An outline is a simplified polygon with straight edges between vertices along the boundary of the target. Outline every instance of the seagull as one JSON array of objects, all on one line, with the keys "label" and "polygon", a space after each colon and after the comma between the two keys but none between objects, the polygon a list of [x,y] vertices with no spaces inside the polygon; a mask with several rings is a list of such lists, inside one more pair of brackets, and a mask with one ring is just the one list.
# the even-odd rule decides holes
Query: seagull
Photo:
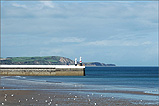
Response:
[{"label": "seagull", "polygon": [[38,101],[37,99],[36,101]]},{"label": "seagull", "polygon": [[112,98],[114,98],[113,96]]},{"label": "seagull", "polygon": [[7,101],[7,99],[4,100]]},{"label": "seagull", "polygon": [[87,95],[88,97],[90,96],[88,95]]},{"label": "seagull", "polygon": [[101,96],[103,96],[102,94]]},{"label": "seagull", "polygon": [[51,102],[49,102],[48,105],[51,105]]},{"label": "seagull", "polygon": [[52,101],[52,100],[53,99],[49,100]]},{"label": "seagull", "polygon": [[15,94],[10,95],[13,97],[14,95]]},{"label": "seagull", "polygon": [[27,98],[26,101],[28,100]]},{"label": "seagull", "polygon": [[87,100],[90,102],[90,99]]},{"label": "seagull", "polygon": [[4,105],[4,103],[1,104]]},{"label": "seagull", "polygon": [[19,102],[21,102],[20,99]]},{"label": "seagull", "polygon": [[97,104],[95,101],[95,106]]},{"label": "seagull", "polygon": [[50,97],[49,96],[49,98],[50,98]]},{"label": "seagull", "polygon": [[34,99],[33,96],[32,99]]},{"label": "seagull", "polygon": [[74,97],[77,98],[77,96]]},{"label": "seagull", "polygon": [[47,100],[44,101],[47,102]]},{"label": "seagull", "polygon": [[54,104],[57,106],[58,106],[58,104]]}]

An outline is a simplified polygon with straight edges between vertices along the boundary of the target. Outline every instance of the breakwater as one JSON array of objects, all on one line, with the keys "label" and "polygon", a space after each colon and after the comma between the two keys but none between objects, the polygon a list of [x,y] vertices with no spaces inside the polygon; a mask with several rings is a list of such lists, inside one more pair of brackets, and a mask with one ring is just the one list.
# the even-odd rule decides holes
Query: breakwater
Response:
[{"label": "breakwater", "polygon": [[0,75],[3,76],[85,76],[85,66],[81,66],[67,65],[0,65]]}]

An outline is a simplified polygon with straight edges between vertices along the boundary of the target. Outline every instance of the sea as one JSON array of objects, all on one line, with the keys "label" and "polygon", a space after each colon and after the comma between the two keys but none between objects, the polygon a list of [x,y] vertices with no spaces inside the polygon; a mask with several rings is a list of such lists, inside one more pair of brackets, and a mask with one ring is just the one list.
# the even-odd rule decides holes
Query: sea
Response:
[{"label": "sea", "polygon": [[[143,92],[149,94],[159,94],[159,67],[121,67],[123,66],[117,67],[86,67],[85,72],[85,76],[13,76],[8,78],[19,80],[32,81],[36,83],[37,82],[50,83],[58,83],[67,85],[80,86],[84,89],[86,89],[88,93],[92,93],[91,89],[92,90],[96,91],[97,90],[106,90],[111,91],[109,90],[120,91],[138,91]],[[154,101],[154,103],[158,103],[159,97],[158,95],[142,95],[138,94],[120,93],[108,93],[102,92],[104,93],[93,92],[94,94],[106,96],[104,97],[114,97],[119,98],[121,97],[127,99],[138,99]],[[80,94],[84,93],[86,92],[79,91]],[[18,85],[20,86],[24,85],[22,84]]]}]

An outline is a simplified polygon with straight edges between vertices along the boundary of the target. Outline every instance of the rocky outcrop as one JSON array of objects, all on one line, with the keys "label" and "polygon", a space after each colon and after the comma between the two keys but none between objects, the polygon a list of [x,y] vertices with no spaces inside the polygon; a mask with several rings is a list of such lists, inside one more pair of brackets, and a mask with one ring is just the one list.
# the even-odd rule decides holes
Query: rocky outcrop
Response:
[{"label": "rocky outcrop", "polygon": [[62,57],[60,57],[59,62],[63,63],[61,64],[69,65],[70,64],[71,65],[72,64],[73,66],[74,62],[74,61],[70,59]]}]

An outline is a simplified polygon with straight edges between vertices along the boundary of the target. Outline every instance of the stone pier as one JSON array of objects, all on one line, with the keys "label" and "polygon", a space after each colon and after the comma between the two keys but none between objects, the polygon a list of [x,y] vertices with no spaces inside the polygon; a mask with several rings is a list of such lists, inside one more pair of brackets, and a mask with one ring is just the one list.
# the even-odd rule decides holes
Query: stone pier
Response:
[{"label": "stone pier", "polygon": [[81,66],[67,65],[0,65],[0,75],[3,76],[85,76],[85,66]]}]

